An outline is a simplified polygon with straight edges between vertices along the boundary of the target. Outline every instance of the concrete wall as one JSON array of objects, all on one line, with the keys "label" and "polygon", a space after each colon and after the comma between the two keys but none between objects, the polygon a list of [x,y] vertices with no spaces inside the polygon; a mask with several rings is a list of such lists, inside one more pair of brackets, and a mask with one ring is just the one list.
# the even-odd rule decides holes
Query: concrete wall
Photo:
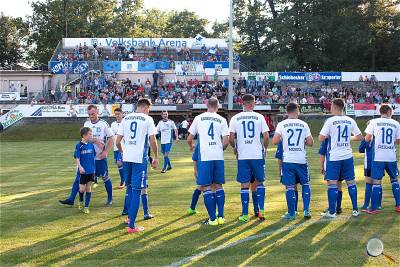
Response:
[{"label": "concrete wall", "polygon": [[19,91],[23,97],[25,87],[27,87],[28,94],[32,93],[35,95],[44,91],[44,90],[48,90],[51,84],[52,76],[50,73],[41,71],[33,71],[18,70],[14,71],[0,71],[0,92],[6,92]]}]

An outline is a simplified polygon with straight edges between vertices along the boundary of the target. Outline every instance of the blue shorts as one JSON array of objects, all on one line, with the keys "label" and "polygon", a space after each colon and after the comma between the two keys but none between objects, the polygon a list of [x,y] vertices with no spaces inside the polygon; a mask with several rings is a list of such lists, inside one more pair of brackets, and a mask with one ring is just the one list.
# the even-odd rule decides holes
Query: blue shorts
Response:
[{"label": "blue shorts", "polygon": [[168,153],[170,152],[172,147],[172,143],[167,143],[169,144],[161,144],[161,150],[162,154]]},{"label": "blue shorts", "polygon": [[282,184],[287,186],[292,185],[299,183],[302,185],[309,183],[310,179],[309,177],[308,166],[307,164],[290,163],[282,162],[282,175],[281,182]]},{"label": "blue shorts", "polygon": [[120,161],[122,161],[122,156],[121,151],[120,153],[117,149],[117,151],[114,151],[114,160],[115,162]]},{"label": "blue shorts", "polygon": [[242,183],[247,183],[251,182],[253,178],[259,182],[261,182],[265,181],[265,163],[263,159],[259,159],[257,160],[238,160],[237,165],[237,182]]},{"label": "blue shorts", "polygon": [[125,178],[125,184],[127,185],[131,185],[133,189],[140,189],[147,188],[147,161],[143,161],[144,163],[123,162],[123,167]]},{"label": "blue shorts", "polygon": [[334,180],[339,181],[343,180],[350,181],[355,179],[354,164],[353,158],[348,158],[350,159],[335,161],[327,161],[326,164],[325,180]]},{"label": "blue shorts", "polygon": [[373,161],[371,165],[371,175],[370,177],[375,180],[381,180],[386,172],[392,180],[393,179],[397,179],[399,173],[398,169],[397,162],[381,162]]},{"label": "blue shorts", "polygon": [[108,177],[108,162],[106,158],[105,158],[101,160],[95,160],[95,176],[98,177]]},{"label": "blue shorts", "polygon": [[212,184],[214,183],[219,184],[223,184],[225,183],[224,172],[224,161],[222,160],[215,160],[213,161],[197,161],[198,174],[196,179],[197,185],[203,186],[207,186]]}]

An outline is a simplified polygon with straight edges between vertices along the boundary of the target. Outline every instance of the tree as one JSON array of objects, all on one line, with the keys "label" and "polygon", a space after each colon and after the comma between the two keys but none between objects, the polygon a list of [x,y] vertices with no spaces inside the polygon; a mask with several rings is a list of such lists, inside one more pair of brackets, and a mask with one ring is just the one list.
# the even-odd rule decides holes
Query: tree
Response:
[{"label": "tree", "polygon": [[196,13],[186,10],[181,11],[173,11],[169,14],[169,18],[167,22],[166,27],[165,37],[185,38],[190,37],[194,37],[198,34],[208,37],[208,32],[206,31],[206,27],[208,23],[207,19],[200,18]]},{"label": "tree", "polygon": [[6,16],[2,13],[0,13],[0,66],[2,67],[11,66],[15,64],[20,62],[25,56],[26,42],[26,38],[28,34],[28,29],[27,24],[23,22],[21,18],[14,18]]}]

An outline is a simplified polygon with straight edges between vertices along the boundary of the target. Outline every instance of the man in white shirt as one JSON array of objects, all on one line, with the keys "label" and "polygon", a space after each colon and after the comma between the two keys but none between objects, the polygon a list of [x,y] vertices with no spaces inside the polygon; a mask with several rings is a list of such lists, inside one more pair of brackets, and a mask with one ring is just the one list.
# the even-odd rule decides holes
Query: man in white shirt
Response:
[{"label": "man in white shirt", "polygon": [[381,118],[371,120],[365,131],[366,134],[365,139],[366,142],[374,141],[373,153],[372,153],[371,176],[373,182],[371,200],[371,207],[366,213],[374,214],[380,212],[378,211],[380,197],[382,193],[382,188],[381,184],[384,173],[386,171],[391,180],[392,190],[395,200],[395,211],[400,213],[400,189],[398,181],[398,177],[399,173],[397,163],[398,161],[396,151],[396,145],[400,144],[400,126],[399,122],[391,118],[393,111],[390,105],[384,104],[379,109],[381,116]]},{"label": "man in white shirt", "polygon": [[[224,224],[224,212],[225,194],[222,186],[225,182],[224,171],[224,151],[229,143],[228,137],[229,131],[226,119],[217,114],[219,103],[217,98],[212,97],[208,100],[207,107],[207,111],[195,117],[189,131],[189,135],[187,141],[191,151],[194,149],[194,138],[197,134],[199,148],[198,155],[198,173],[196,179],[197,184],[200,186],[203,192],[204,202],[210,218],[204,223],[215,226],[220,224]],[[215,194],[211,189],[211,184],[215,184]],[[218,219],[216,216],[216,205],[218,208]]]},{"label": "man in white shirt", "polygon": [[311,195],[310,184],[309,185],[310,180],[306,155],[306,145],[311,146],[313,145],[313,139],[309,127],[307,123],[299,119],[299,106],[295,103],[289,103],[286,107],[288,118],[278,123],[272,142],[276,145],[282,143],[283,152],[282,161],[282,173],[281,182],[286,188],[286,197],[288,212],[282,217],[286,220],[292,220],[296,218],[296,197],[295,188],[297,180],[302,186],[302,193],[304,213],[304,218],[307,219],[311,218],[309,207]]},{"label": "man in white shirt", "polygon": [[329,139],[326,157],[326,165],[325,180],[327,181],[328,189],[328,195],[329,211],[322,213],[321,215],[327,218],[333,219],[336,218],[336,207],[338,191],[337,182],[340,177],[346,180],[348,186],[348,190],[351,200],[353,209],[352,214],[355,217],[359,215],[357,204],[357,189],[355,181],[354,163],[353,158],[351,143],[350,141],[359,141],[362,139],[362,135],[355,121],[351,118],[344,115],[344,100],[337,98],[332,101],[331,112],[333,116],[327,119],[319,135],[319,141],[322,142],[326,139]]},{"label": "man in white shirt", "polygon": [[189,123],[186,118],[183,122],[182,120],[181,126],[182,132],[182,138],[185,139],[187,138],[187,136],[189,125]]},{"label": "man in white shirt", "polygon": [[157,125],[157,132],[161,134],[161,151],[164,157],[164,165],[162,170],[161,173],[166,173],[167,170],[171,170],[172,168],[171,163],[169,158],[169,154],[171,150],[173,141],[173,132],[175,135],[176,140],[179,140],[177,127],[173,121],[168,119],[168,112],[163,110],[162,115],[162,119]]},{"label": "man in white shirt", "polygon": [[128,233],[133,233],[143,231],[144,227],[138,227],[135,223],[140,203],[141,193],[142,190],[147,188],[147,176],[148,152],[149,142],[154,154],[152,164],[155,169],[158,165],[158,152],[156,136],[156,130],[153,119],[148,115],[151,107],[151,101],[146,98],[138,99],[136,112],[126,115],[122,122],[118,130],[117,143],[118,150],[123,154],[123,165],[126,183],[128,190],[128,212]]},{"label": "man in white shirt", "polygon": [[[84,123],[84,127],[87,127],[93,130],[92,131],[93,137],[91,141],[94,145],[96,154],[95,163],[95,184],[93,184],[93,188],[97,186],[98,177],[101,177],[103,180],[105,188],[107,193],[107,197],[106,206],[111,206],[113,198],[112,189],[112,184],[111,179],[108,175],[108,166],[107,155],[109,151],[113,145],[114,141],[114,137],[109,125],[106,121],[99,118],[99,113],[98,109],[96,105],[89,105],[87,111],[88,109],[89,120]],[[66,205],[73,205],[75,197],[79,190],[79,180],[80,176],[78,171],[77,175],[73,185],[71,191],[69,198],[65,200],[59,200],[60,203]]]},{"label": "man in white shirt", "polygon": [[257,188],[257,195],[259,211],[257,215],[260,220],[265,220],[264,204],[265,200],[265,188],[263,183],[265,179],[265,168],[264,153],[268,145],[269,139],[269,129],[265,120],[264,116],[254,111],[255,103],[255,97],[249,94],[243,95],[243,111],[235,115],[231,118],[229,130],[230,134],[229,141],[234,150],[238,160],[237,167],[237,180],[241,185],[241,190],[242,214],[238,219],[243,222],[248,222],[249,189],[252,178],[254,178]]}]

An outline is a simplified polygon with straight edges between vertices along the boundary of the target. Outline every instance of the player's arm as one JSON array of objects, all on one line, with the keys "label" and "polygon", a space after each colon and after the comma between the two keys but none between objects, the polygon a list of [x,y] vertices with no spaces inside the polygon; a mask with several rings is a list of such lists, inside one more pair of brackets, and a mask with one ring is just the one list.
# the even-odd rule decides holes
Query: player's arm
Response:
[{"label": "player's arm", "polygon": [[325,156],[320,154],[320,164],[321,174],[325,174]]},{"label": "player's arm", "polygon": [[359,153],[365,153],[365,150],[367,146],[367,140],[366,142],[365,137],[361,142],[359,146]]},{"label": "player's arm", "polygon": [[352,135],[350,138],[351,141],[361,141],[363,139],[363,135],[361,133],[357,135]]},{"label": "player's arm", "polygon": [[350,138],[351,141],[361,141],[363,138],[363,136],[355,121],[354,120],[352,121],[353,125],[353,132],[352,130],[353,135]]},{"label": "player's arm", "polygon": [[278,145],[281,141],[281,135],[278,133],[276,131],[272,139],[272,143],[275,145]]},{"label": "player's arm", "polygon": [[264,132],[263,135],[263,140],[265,151],[266,153],[269,143],[269,132],[267,131],[268,132]]},{"label": "player's arm", "polygon": [[117,135],[116,141],[116,145],[119,151],[119,152],[123,153],[122,144],[121,142],[123,137],[122,135]]},{"label": "player's arm", "polygon": [[326,141],[324,140],[328,137],[327,136],[320,134],[319,133],[319,138],[318,138],[320,142]]},{"label": "player's arm", "polygon": [[153,152],[153,160],[152,164],[155,169],[158,167],[158,147],[156,137],[155,135],[150,135],[149,139],[151,148]]},{"label": "player's arm", "polygon": [[231,146],[235,149],[236,148],[235,141],[235,134],[234,132],[230,132],[229,138],[229,142]]},{"label": "player's arm", "polygon": [[312,136],[308,136],[306,139],[305,145],[306,144],[308,146],[312,147],[314,143],[313,137]]},{"label": "player's arm", "polygon": [[172,122],[175,135],[177,141],[178,140],[179,140],[178,130],[174,122]]},{"label": "player's arm", "polygon": [[112,135],[111,134],[108,138],[106,145],[102,153],[101,154],[100,159],[105,158],[107,155],[111,147],[113,147],[114,141],[114,136]]},{"label": "player's arm", "polygon": [[223,150],[227,150],[226,149],[229,145],[229,139],[228,135],[226,135],[222,137]]},{"label": "player's arm", "polygon": [[282,160],[280,159],[278,159],[278,176],[279,178],[282,174]]},{"label": "player's arm", "polygon": [[187,139],[187,142],[189,146],[191,152],[192,150],[193,152],[194,146],[193,147],[194,140],[194,136],[191,134],[190,133]]}]

